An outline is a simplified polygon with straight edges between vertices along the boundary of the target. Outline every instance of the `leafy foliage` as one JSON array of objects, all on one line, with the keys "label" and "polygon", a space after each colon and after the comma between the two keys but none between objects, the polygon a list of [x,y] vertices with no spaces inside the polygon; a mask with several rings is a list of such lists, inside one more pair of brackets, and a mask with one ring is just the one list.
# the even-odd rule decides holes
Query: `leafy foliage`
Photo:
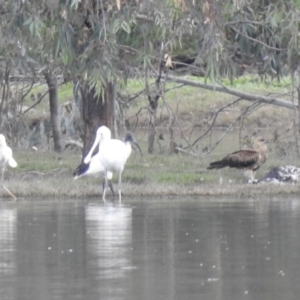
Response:
[{"label": "leafy foliage", "polygon": [[298,1],[273,1],[269,0],[248,2],[243,0],[226,1],[208,0],[203,1],[185,0],[122,1],[118,0],[69,1],[57,0],[48,1],[44,0],[22,1],[7,0],[0,3],[1,18],[0,25],[0,48],[1,62],[10,60],[14,66],[24,71],[28,68],[36,67],[43,68],[46,64],[56,68],[68,79],[80,78],[89,79],[95,87],[113,80],[123,81],[130,76],[138,76],[147,66],[156,70],[162,56],[169,53],[173,59],[187,57],[192,58],[193,69],[196,65],[200,74],[211,78],[228,77],[232,78],[238,76],[247,68],[256,68],[261,75],[268,73],[280,77],[284,65],[289,65],[292,71],[296,69],[299,55],[299,39],[298,35],[299,5]]}]

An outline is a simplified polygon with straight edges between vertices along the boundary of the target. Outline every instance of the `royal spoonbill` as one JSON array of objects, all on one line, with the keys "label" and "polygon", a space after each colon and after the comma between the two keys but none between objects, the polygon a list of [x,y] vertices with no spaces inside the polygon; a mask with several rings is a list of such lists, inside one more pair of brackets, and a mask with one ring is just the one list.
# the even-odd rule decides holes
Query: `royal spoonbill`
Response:
[{"label": "royal spoonbill", "polygon": [[98,129],[96,138],[94,143],[90,151],[84,160],[84,163],[89,163],[91,160],[93,151],[97,146],[100,142],[99,151],[99,157],[102,164],[105,170],[105,183],[103,193],[103,201],[105,201],[105,197],[107,186],[108,176],[108,172],[115,172],[119,174],[118,188],[119,194],[119,201],[121,201],[121,185],[122,181],[121,179],[122,175],[126,162],[129,157],[131,153],[131,144],[135,145],[142,154],[141,150],[139,146],[132,135],[133,134],[127,133],[125,136],[125,140],[123,141],[116,139],[107,139],[103,138],[104,134],[102,132],[106,132],[108,128],[104,126],[102,126]]},{"label": "royal spoonbill", "polygon": [[12,155],[12,149],[9,147],[7,145],[5,136],[2,134],[0,134],[0,159],[1,179],[1,183],[2,187],[6,190],[13,199],[14,200],[18,199],[10,192],[8,188],[5,187],[4,182],[4,172],[7,165],[8,165],[13,168],[17,167],[17,163],[14,159]]},{"label": "royal spoonbill", "polygon": [[[90,161],[86,163],[82,162],[76,169],[73,174],[75,180],[76,179],[77,179],[84,176],[93,176],[97,177],[103,175],[104,178],[103,183],[103,189],[104,191],[105,179],[105,170],[100,160],[99,153],[99,149],[98,152],[91,157]],[[96,133],[96,140],[102,140],[111,139],[111,133],[110,129],[105,126],[100,126],[102,127],[99,127]],[[113,194],[114,195],[115,195],[111,182],[111,181],[113,174],[112,172],[108,172],[107,176],[109,181],[109,186]],[[97,145],[96,146],[91,148],[90,152],[92,155]]]}]

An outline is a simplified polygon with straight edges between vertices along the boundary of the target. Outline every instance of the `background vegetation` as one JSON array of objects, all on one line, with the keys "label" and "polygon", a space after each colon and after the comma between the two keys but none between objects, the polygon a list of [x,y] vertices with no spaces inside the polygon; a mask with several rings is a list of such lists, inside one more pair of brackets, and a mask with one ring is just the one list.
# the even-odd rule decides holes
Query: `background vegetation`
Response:
[{"label": "background vegetation", "polygon": [[[56,159],[53,164],[45,161],[54,159],[53,150],[61,155],[55,158],[62,163],[57,167],[64,174],[71,173],[71,165],[75,167],[92,142],[97,126],[104,123],[111,128],[114,136],[122,138],[125,131],[132,130],[148,155],[130,164],[134,173],[128,172],[127,182],[148,183],[200,184],[218,181],[219,174],[204,172],[207,162],[230,151],[249,145],[255,135],[264,134],[270,141],[271,155],[266,167],[293,162],[299,155],[299,58],[299,1],[283,1],[207,0],[203,1],[185,0],[122,0],[23,1],[3,0],[0,4],[0,129],[7,137],[10,145],[18,151],[20,162],[20,179],[34,171],[49,174],[56,169]],[[31,161],[32,157],[41,159],[41,163]],[[73,158],[72,164],[68,165],[69,158]],[[234,173],[229,173],[234,182]]]}]

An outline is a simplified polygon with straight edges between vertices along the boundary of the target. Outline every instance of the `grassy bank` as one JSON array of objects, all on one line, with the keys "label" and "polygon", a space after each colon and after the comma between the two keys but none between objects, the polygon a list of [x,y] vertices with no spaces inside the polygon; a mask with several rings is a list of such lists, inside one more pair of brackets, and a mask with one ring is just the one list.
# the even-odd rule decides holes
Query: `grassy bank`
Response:
[{"label": "grassy bank", "polygon": [[[214,155],[208,155],[196,158],[189,155],[170,155],[154,156],[146,155],[142,158],[134,151],[127,164],[123,176],[123,188],[124,202],[127,197],[139,197],[144,196],[156,198],[160,197],[191,196],[203,197],[221,195],[231,196],[235,198],[246,197],[260,197],[261,195],[298,194],[300,189],[298,185],[289,184],[285,185],[262,184],[249,186],[241,171],[224,169],[220,172],[206,170],[207,163],[213,159]],[[8,169],[5,174],[6,179],[5,184],[19,199],[26,198],[80,198],[99,197],[101,200],[102,184],[102,179],[89,177],[73,180],[72,173],[80,161],[80,153],[67,152],[58,155],[57,153],[39,152],[24,152],[14,153],[19,165],[17,169]],[[268,163],[258,172],[257,177],[261,177],[271,166],[282,164],[282,160],[271,157]],[[0,198],[9,198],[4,190],[0,188]],[[114,176],[113,183],[117,190],[117,176]],[[223,185],[219,184],[220,174],[223,179]],[[107,199],[112,199],[110,192]]]},{"label": "grassy bank", "polygon": [[[207,165],[213,160],[221,158],[226,154],[240,148],[239,135],[243,138],[242,144],[250,141],[253,135],[263,135],[274,142],[269,145],[270,153],[268,161],[258,172],[256,177],[260,178],[274,166],[292,164],[297,165],[297,160],[293,122],[295,116],[293,111],[271,105],[262,105],[248,113],[234,126],[235,131],[226,133],[224,138],[212,152],[207,153],[221,137],[226,129],[244,111],[253,103],[246,101],[241,101],[220,113],[215,123],[211,133],[194,145],[194,155],[184,153],[168,155],[169,141],[167,128],[169,121],[171,109],[176,117],[174,128],[174,134],[175,142],[183,148],[197,139],[212,123],[211,114],[235,99],[229,95],[200,89],[188,86],[178,87],[171,82],[167,86],[168,91],[165,98],[166,102],[159,101],[157,133],[164,135],[164,140],[159,140],[156,146],[155,155],[147,155],[148,102],[144,94],[134,99],[124,111],[129,128],[133,132],[143,149],[144,157],[140,157],[138,153],[133,152],[126,166],[123,176],[123,192],[125,197],[137,196],[170,197],[186,195],[201,196],[229,195],[235,197],[258,197],[262,194],[297,194],[299,190],[298,185],[247,185],[241,171],[224,169],[219,172],[206,170]],[[81,154],[79,150],[57,154],[53,152],[37,151],[18,151],[14,149],[15,157],[19,165],[16,170],[9,169],[6,173],[6,185],[18,198],[45,197],[65,198],[70,197],[84,198],[91,197],[100,197],[102,189],[101,184],[102,180],[88,177],[74,181],[71,175],[81,160]],[[290,100],[291,81],[287,77],[279,83],[275,81],[270,84],[263,83],[252,77],[241,77],[233,82],[233,87],[227,82],[223,83],[231,87],[255,94],[273,94],[284,99]],[[61,87],[59,91],[60,104],[73,100],[73,86],[69,84]],[[122,93],[131,95],[144,89],[144,83],[133,79]],[[32,112],[33,117],[49,112],[48,101],[42,101]],[[37,94],[45,90],[44,85],[34,89],[33,94]],[[30,106],[32,102],[29,94],[24,104]],[[8,197],[6,192],[0,188],[0,197]],[[223,185],[218,184],[222,175]],[[117,182],[117,176],[114,176],[114,186]]]}]

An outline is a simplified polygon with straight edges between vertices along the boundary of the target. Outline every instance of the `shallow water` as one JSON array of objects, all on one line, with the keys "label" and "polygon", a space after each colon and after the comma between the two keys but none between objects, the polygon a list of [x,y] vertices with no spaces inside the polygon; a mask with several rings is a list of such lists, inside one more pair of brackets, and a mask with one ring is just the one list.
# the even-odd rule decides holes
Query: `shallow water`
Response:
[{"label": "shallow water", "polygon": [[300,265],[299,261],[300,243],[300,201],[292,198],[270,198],[257,200],[206,199],[175,199],[162,200],[144,199],[140,201],[131,201],[127,198],[122,205],[109,203],[104,206],[101,200],[73,201],[20,201],[16,203],[0,201],[0,300],[14,300],[81,299],[85,300],[106,299],[126,299],[131,300],[152,299],[231,299],[247,299],[266,300],[299,299],[300,289]]}]

